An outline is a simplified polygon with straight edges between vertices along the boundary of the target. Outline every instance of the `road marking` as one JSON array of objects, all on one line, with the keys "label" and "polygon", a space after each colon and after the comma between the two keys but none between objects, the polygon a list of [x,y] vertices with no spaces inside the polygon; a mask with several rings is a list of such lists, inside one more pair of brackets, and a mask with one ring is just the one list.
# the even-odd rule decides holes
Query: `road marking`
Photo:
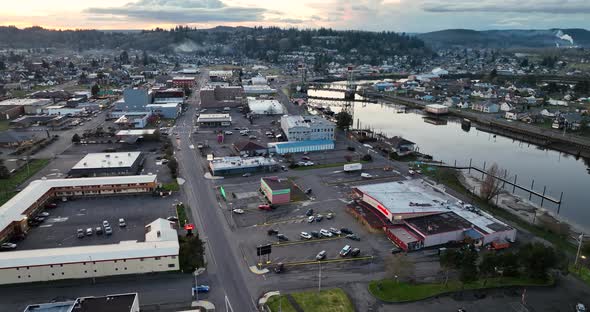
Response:
[{"label": "road marking", "polygon": [[315,260],[302,261],[298,262],[286,262],[288,263],[282,262],[286,266],[298,266],[307,265],[328,264],[346,262],[361,261],[372,260],[376,257],[372,256],[365,256],[361,257],[347,258],[342,258],[328,259],[319,261]]},{"label": "road marking", "polygon": [[315,243],[320,242],[337,240],[345,238],[344,236],[335,236],[337,237],[324,238],[305,240],[296,241],[285,243],[279,243],[279,242],[271,244],[275,247],[283,247],[287,246],[304,244],[311,243]]}]

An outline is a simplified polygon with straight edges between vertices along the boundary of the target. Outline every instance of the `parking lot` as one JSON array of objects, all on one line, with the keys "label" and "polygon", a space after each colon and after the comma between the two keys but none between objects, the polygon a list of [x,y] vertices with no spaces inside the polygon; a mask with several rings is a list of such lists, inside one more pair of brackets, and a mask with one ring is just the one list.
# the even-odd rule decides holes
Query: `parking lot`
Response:
[{"label": "parking lot", "polygon": [[[128,240],[144,241],[145,235],[145,226],[156,219],[176,215],[171,200],[147,195],[130,195],[128,196],[81,198],[66,202],[57,202],[57,208],[44,210],[50,214],[43,223],[36,227],[31,228],[26,238],[18,243],[19,250],[110,244]],[[96,235],[96,228],[100,227],[104,230],[102,226],[103,219],[108,221],[113,231],[112,235]],[[77,230],[92,228],[92,235],[77,238]],[[124,218],[126,226],[121,228],[118,222],[119,218]]]}]

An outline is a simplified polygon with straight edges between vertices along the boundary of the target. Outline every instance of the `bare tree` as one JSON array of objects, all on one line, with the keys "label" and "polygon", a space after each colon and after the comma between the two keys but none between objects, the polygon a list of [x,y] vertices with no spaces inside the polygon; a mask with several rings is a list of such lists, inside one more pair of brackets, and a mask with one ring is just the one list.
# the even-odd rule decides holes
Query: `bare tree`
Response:
[{"label": "bare tree", "polygon": [[384,260],[385,270],[388,276],[397,280],[402,279],[408,279],[414,275],[415,268],[415,264],[409,260],[405,254],[400,253],[396,254],[387,256]]},{"label": "bare tree", "polygon": [[494,163],[487,171],[486,175],[481,185],[480,190],[480,197],[484,200],[489,201],[496,196],[500,194],[501,188],[501,181],[495,178],[499,175],[500,170],[497,164]]}]

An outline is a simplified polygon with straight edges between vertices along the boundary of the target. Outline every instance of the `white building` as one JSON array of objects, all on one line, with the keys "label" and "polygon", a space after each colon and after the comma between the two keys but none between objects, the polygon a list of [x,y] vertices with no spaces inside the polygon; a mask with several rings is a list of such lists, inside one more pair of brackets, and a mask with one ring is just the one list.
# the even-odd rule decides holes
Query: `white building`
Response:
[{"label": "white building", "polygon": [[289,141],[323,140],[335,140],[335,131],[336,127],[335,123],[329,121],[324,118],[317,116],[285,115],[281,117],[281,127]]},{"label": "white building", "polygon": [[138,294],[136,293],[129,293],[127,294],[115,294],[103,296],[80,297],[74,300],[59,302],[44,303],[34,304],[27,306],[24,312],[87,312],[98,311],[121,312],[140,312]]},{"label": "white building", "polygon": [[277,115],[277,114],[281,115],[285,113],[285,110],[283,106],[280,102],[276,100],[263,99],[259,99],[248,97],[248,105],[250,110],[253,114],[264,115]]},{"label": "white building", "polygon": [[75,108],[67,107],[64,105],[50,105],[52,106],[47,106],[43,108],[43,113],[50,115],[61,115],[65,116],[70,115],[77,115],[85,112],[85,108]]}]

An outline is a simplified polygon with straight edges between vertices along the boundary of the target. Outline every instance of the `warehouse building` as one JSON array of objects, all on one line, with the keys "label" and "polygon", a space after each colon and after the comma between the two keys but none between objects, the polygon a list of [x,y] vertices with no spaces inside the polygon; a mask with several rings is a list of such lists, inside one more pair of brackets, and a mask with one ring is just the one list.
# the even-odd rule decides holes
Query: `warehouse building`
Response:
[{"label": "warehouse building", "polygon": [[283,115],[280,121],[282,129],[289,141],[323,140],[335,140],[335,131],[336,127],[335,123],[329,121],[319,116]]},{"label": "warehouse building", "polygon": [[119,152],[117,153],[92,153],[88,154],[69,170],[69,175],[75,177],[88,177],[105,176],[128,175],[137,175],[141,169],[141,166],[144,160],[143,154],[140,152]]},{"label": "warehouse building", "polygon": [[127,294],[117,294],[102,296],[82,297],[69,301],[34,304],[27,306],[24,312],[95,312],[99,311],[120,312],[139,312],[139,302],[137,293],[131,293]]},{"label": "warehouse building", "polygon": [[279,114],[280,115],[284,114],[285,110],[283,106],[280,102],[276,100],[264,99],[258,99],[250,97],[248,99],[248,106],[252,114],[263,115],[275,115]]},{"label": "warehouse building", "polygon": [[224,127],[231,126],[232,117],[228,114],[200,114],[197,120],[197,125],[201,127]]},{"label": "warehouse building", "polygon": [[145,226],[145,242],[131,241],[123,241],[117,244],[111,244],[96,246],[88,246],[40,249],[5,252],[0,254],[0,284],[10,284],[40,282],[56,280],[90,278],[119,275],[136,274],[170,271],[175,271],[179,269],[179,250],[178,235],[173,222],[160,218]]},{"label": "warehouse building", "polygon": [[184,90],[177,88],[170,88],[166,89],[152,89],[153,99],[153,103],[159,104],[160,103],[182,103],[185,97]]},{"label": "warehouse building", "polygon": [[200,89],[200,95],[201,105],[200,103],[201,108],[215,108],[234,107],[241,106],[244,94],[242,87],[238,86],[207,86]]},{"label": "warehouse building", "polygon": [[255,172],[271,172],[277,170],[278,164],[274,159],[262,157],[250,157],[246,158],[238,157],[223,157],[219,158],[215,158],[210,161],[209,167],[212,174],[216,176],[233,175]]},{"label": "warehouse building", "polygon": [[291,189],[291,185],[292,185],[288,179],[281,179],[278,177],[274,176],[272,177],[265,177],[261,178],[261,183],[260,187],[265,196],[271,204],[282,204],[290,202]]},{"label": "warehouse building", "polygon": [[254,96],[273,95],[277,93],[277,90],[270,87],[271,86],[265,85],[245,85],[244,87],[243,85],[243,90],[247,97],[248,96]]},{"label": "warehouse building", "polygon": [[358,196],[360,205],[371,208],[378,215],[388,221],[389,226],[385,229],[388,237],[404,250],[412,250],[445,244],[449,242],[469,240],[479,244],[486,244],[497,241],[514,241],[516,237],[516,230],[485,212],[471,206],[464,204],[446,193],[445,191],[422,180],[410,180],[358,186],[354,189],[354,193]]},{"label": "warehouse building", "polygon": [[51,99],[44,99],[30,98],[22,99],[14,98],[0,101],[0,106],[5,107],[9,107],[14,109],[16,107],[20,107],[24,113],[24,114],[33,115],[42,114],[42,109],[46,106],[54,104]]},{"label": "warehouse building", "polygon": [[274,142],[268,143],[269,149],[274,152],[281,155],[293,153],[299,153],[319,151],[332,150],[334,149],[334,141],[330,140],[310,140],[308,141],[300,141],[278,142]]},{"label": "warehouse building", "polygon": [[252,140],[241,140],[233,144],[233,149],[241,155],[254,156],[267,154],[268,152],[268,148],[256,143],[251,141]]},{"label": "warehouse building", "polygon": [[89,178],[53,179],[35,180],[0,207],[0,242],[14,235],[26,234],[29,228],[27,221],[29,217],[36,214],[43,209],[45,204],[56,198],[61,198],[108,195],[146,193],[153,192],[157,185],[156,175],[142,175],[138,176],[105,177]]}]

